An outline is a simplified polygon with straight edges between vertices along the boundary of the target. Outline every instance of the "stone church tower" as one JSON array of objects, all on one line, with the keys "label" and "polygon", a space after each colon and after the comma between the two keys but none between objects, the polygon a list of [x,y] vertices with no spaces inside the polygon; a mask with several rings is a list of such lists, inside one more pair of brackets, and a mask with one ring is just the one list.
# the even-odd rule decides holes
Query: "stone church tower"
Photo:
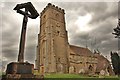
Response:
[{"label": "stone church tower", "polygon": [[69,62],[68,59],[68,40],[66,28],[65,23],[65,19],[64,14],[65,14],[63,9],[59,8],[56,6],[49,3],[44,9],[41,13],[40,20],[40,33],[38,35],[38,40],[37,53],[36,66],[38,70],[42,71],[41,67],[42,66],[43,66],[42,68],[45,68],[43,69],[45,73],[57,72],[58,73],[68,73]]}]

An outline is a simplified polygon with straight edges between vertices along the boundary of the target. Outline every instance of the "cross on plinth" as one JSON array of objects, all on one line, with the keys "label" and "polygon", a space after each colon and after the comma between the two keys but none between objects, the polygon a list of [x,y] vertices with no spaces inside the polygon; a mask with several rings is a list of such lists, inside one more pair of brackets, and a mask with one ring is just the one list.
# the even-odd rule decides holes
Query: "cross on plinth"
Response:
[{"label": "cross on plinth", "polygon": [[[39,15],[34,7],[31,2],[26,2],[28,3],[18,4],[17,4],[15,8],[13,9],[17,11],[17,13],[19,13],[23,15],[24,15],[22,26],[21,36],[20,40],[19,49],[18,62],[24,62],[24,55],[25,41],[26,31],[28,19],[28,17],[32,19],[36,19]],[[20,10],[22,9],[25,8],[25,11]]]}]

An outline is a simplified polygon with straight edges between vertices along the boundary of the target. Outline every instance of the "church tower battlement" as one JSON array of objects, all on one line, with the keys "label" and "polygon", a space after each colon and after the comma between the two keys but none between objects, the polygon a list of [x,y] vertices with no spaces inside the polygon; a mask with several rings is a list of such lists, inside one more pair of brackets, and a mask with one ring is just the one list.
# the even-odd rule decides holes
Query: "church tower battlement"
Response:
[{"label": "church tower battlement", "polygon": [[44,14],[47,9],[52,8],[62,13],[64,13],[64,9],[59,8],[59,7],[54,5],[50,3],[48,3],[48,4],[41,13],[41,16]]},{"label": "church tower battlement", "polygon": [[69,62],[68,61],[68,40],[66,28],[65,22],[65,18],[64,14],[65,14],[64,10],[56,6],[51,4],[52,3],[48,3],[48,4],[41,13],[40,20],[40,32],[38,36],[38,41],[37,52],[37,56],[36,65],[39,71],[40,70],[41,72],[41,68],[40,65],[43,65],[44,67],[44,72],[47,73],[55,72],[60,73],[68,73]]}]

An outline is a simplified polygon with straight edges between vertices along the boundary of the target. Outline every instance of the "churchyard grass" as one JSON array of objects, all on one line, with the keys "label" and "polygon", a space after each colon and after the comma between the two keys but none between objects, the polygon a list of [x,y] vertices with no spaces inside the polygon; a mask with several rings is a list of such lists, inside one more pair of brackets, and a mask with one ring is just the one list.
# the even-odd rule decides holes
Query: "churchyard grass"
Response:
[{"label": "churchyard grass", "polygon": [[120,80],[120,76],[119,78],[115,76],[108,76],[100,77],[100,79],[98,75],[93,77],[94,76],[90,76],[92,77],[83,75],[75,74],[45,74],[45,79],[48,80],[52,79],[53,80],[57,80],[55,79],[60,80],[58,79],[63,80]]}]

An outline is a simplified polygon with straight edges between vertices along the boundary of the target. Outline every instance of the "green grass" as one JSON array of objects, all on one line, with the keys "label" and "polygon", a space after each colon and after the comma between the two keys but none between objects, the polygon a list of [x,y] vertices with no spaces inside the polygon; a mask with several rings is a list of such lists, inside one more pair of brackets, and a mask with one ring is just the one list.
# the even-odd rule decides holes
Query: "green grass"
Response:
[{"label": "green grass", "polygon": [[5,72],[0,72],[0,77],[2,77],[2,75],[5,75]]},{"label": "green grass", "polygon": [[46,73],[45,78],[82,78],[82,76],[75,74],[47,74]]},{"label": "green grass", "polygon": [[[62,80],[65,79],[63,80],[120,80],[120,78],[113,76],[107,76],[103,78],[99,78],[98,76],[94,77],[85,76],[77,74],[46,74],[45,77],[47,80],[51,78],[52,78],[52,80],[56,79],[54,80],[56,80],[57,77],[57,80],[61,79],[59,80],[61,80],[62,77]],[[67,78],[68,79],[66,79],[66,78]]]}]

